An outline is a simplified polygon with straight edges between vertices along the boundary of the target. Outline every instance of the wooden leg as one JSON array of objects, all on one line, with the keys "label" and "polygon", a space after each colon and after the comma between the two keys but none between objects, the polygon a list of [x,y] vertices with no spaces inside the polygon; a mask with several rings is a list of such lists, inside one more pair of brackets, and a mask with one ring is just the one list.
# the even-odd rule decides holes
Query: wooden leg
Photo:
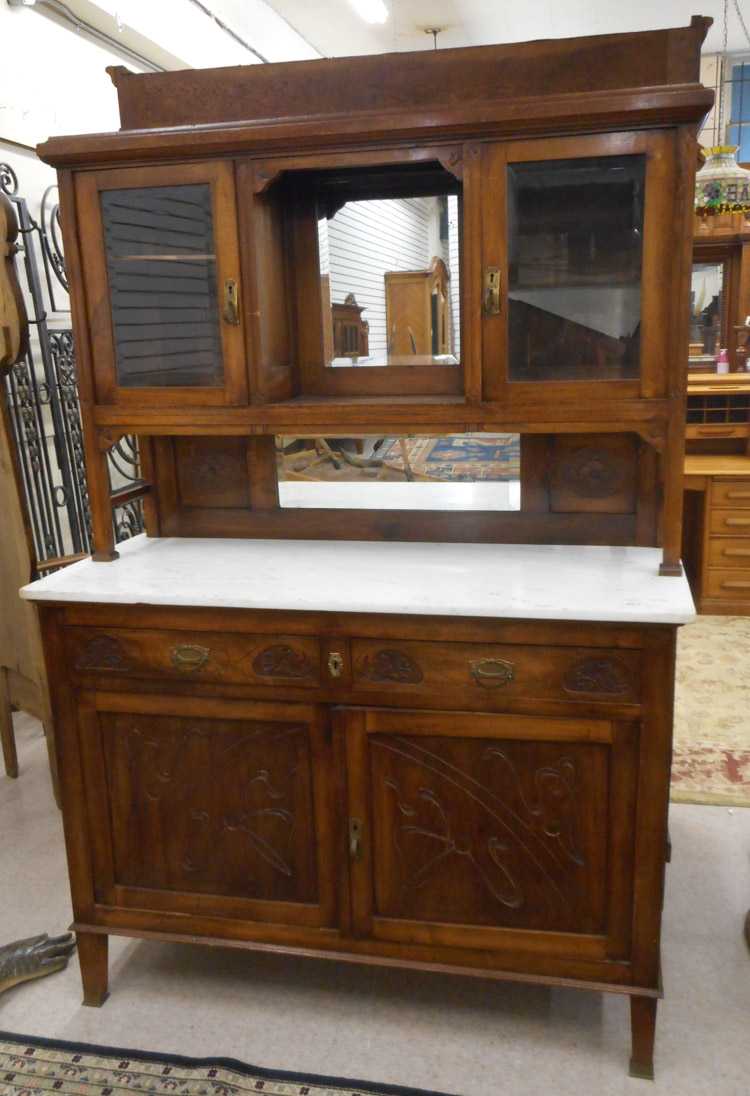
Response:
[{"label": "wooden leg", "polygon": [[47,748],[53,793],[57,808],[61,810],[61,801],[54,730],[54,726],[51,720],[43,722],[43,727]]},{"label": "wooden leg", "polygon": [[12,714],[6,667],[0,667],[0,740],[2,747],[5,769],[7,776],[13,778],[17,778],[19,773],[17,753],[12,718]]},{"label": "wooden leg", "polygon": [[100,1007],[108,997],[108,935],[79,932],[76,934],[79,960],[84,994],[82,1004],[93,1007]]},{"label": "wooden leg", "polygon": [[631,1077],[654,1080],[653,1058],[657,1007],[657,998],[630,996],[632,1050],[629,1073]]}]

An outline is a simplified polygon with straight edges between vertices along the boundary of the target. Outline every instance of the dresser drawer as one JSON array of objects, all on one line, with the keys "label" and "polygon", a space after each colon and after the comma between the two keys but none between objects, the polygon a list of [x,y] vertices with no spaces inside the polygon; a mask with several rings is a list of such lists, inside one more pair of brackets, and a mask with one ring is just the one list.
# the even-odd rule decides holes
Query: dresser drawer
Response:
[{"label": "dresser drawer", "polygon": [[710,532],[714,534],[725,534],[739,536],[750,536],[750,511],[739,509],[712,509],[710,519]]},{"label": "dresser drawer", "polygon": [[710,567],[716,567],[750,569],[750,539],[714,537],[709,540],[708,562]]},{"label": "dresser drawer", "polygon": [[706,595],[710,598],[721,598],[737,600],[750,599],[750,573],[746,571],[714,568],[709,568]]},{"label": "dresser drawer", "polygon": [[76,675],[94,673],[112,674],[125,677],[150,677],[222,683],[263,685],[283,683],[288,685],[315,687],[320,682],[320,644],[317,637],[262,634],[199,632],[141,629],[97,629],[73,627],[67,630],[67,647],[70,670]]},{"label": "dresser drawer", "polygon": [[484,696],[490,704],[493,697],[504,698],[594,699],[613,702],[638,702],[640,688],[640,654],[633,651],[616,651],[582,648],[409,641],[382,641],[356,638],[351,641],[352,678],[354,689],[415,695],[464,694],[473,698]]},{"label": "dresser drawer", "polygon": [[714,425],[688,424],[686,428],[686,438],[691,439],[748,438],[748,423],[739,423],[741,424]]},{"label": "dresser drawer", "polygon": [[714,480],[711,493],[712,503],[715,507],[724,507],[736,509],[750,509],[750,480]]}]

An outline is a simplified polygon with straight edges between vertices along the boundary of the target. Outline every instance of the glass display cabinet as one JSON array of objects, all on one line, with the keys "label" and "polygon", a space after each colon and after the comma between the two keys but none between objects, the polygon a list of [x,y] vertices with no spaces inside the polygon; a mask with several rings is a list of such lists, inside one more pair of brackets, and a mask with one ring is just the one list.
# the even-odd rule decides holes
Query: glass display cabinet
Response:
[{"label": "glass display cabinet", "polygon": [[[24,590],[40,604],[56,714],[73,905],[86,1004],[101,1005],[106,995],[109,934],[192,940],[625,993],[631,998],[632,1073],[652,1076],[668,797],[676,628],[694,613],[680,561],[692,210],[697,128],[713,97],[698,81],[700,47],[710,21],[695,17],[689,27],[647,33],[239,68],[136,75],[114,68],[123,128],[118,133],[50,139],[39,154],[58,169],[67,266],[70,273],[95,556]],[[105,455],[124,433],[138,435],[147,534],[115,549]],[[715,292],[701,310],[701,346],[716,326]]]}]

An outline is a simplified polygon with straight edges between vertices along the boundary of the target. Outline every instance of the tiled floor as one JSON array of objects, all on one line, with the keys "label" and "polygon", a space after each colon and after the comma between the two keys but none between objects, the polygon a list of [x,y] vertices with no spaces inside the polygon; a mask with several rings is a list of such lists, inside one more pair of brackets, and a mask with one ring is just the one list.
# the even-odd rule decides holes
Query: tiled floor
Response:
[{"label": "tiled floor", "polygon": [[[605,1096],[609,1094],[748,1096],[750,1092],[750,956],[740,931],[750,901],[750,809],[677,805],[670,816],[674,859],[669,868],[664,933],[665,1000],[660,1006],[655,1084],[628,1078],[629,1031],[627,1001],[619,997],[447,977],[187,946],[112,940],[110,965],[112,996],[100,1011],[81,1007],[78,965],[48,979],[15,988],[0,997],[0,1029],[180,1054],[232,1056],[265,1066],[406,1084],[470,1096]],[[21,776],[16,782],[0,776],[0,942],[43,931],[60,933],[71,919],[59,814],[53,804],[39,725],[22,716],[18,721]]]}]

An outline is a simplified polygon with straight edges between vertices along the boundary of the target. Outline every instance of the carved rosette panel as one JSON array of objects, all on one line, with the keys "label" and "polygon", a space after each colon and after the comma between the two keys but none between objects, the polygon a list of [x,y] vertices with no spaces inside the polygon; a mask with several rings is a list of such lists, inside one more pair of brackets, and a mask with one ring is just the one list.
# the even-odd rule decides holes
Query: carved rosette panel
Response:
[{"label": "carved rosette panel", "polygon": [[78,671],[126,672],[132,668],[120,642],[116,638],[106,635],[96,635],[86,642],[76,656],[74,665]]},{"label": "carved rosette panel", "polygon": [[373,656],[365,656],[360,664],[359,671],[360,676],[374,683],[384,682],[394,682],[404,684],[417,684],[423,680],[423,672],[420,666],[412,657],[397,649],[384,649],[379,651]]},{"label": "carved rosette panel", "polygon": [[632,693],[633,689],[627,667],[617,659],[590,657],[579,660],[568,669],[563,678],[563,686],[566,692],[573,694],[602,695],[609,697],[616,696],[626,696]]},{"label": "carved rosette panel", "polygon": [[254,659],[252,665],[253,670],[256,675],[266,677],[278,677],[298,679],[314,677],[314,666],[306,654],[286,644],[275,644],[261,651]]},{"label": "carved rosette panel", "polygon": [[599,789],[606,784],[607,760],[597,746],[501,741],[475,738],[376,736],[371,739],[376,913],[389,918],[594,933],[603,929],[605,897],[602,864],[606,855],[607,808]]},{"label": "carved rosette panel", "polygon": [[576,496],[585,499],[603,499],[615,494],[621,489],[627,470],[622,458],[605,449],[600,449],[593,446],[587,446],[576,450],[561,463],[557,473],[560,483]]}]

